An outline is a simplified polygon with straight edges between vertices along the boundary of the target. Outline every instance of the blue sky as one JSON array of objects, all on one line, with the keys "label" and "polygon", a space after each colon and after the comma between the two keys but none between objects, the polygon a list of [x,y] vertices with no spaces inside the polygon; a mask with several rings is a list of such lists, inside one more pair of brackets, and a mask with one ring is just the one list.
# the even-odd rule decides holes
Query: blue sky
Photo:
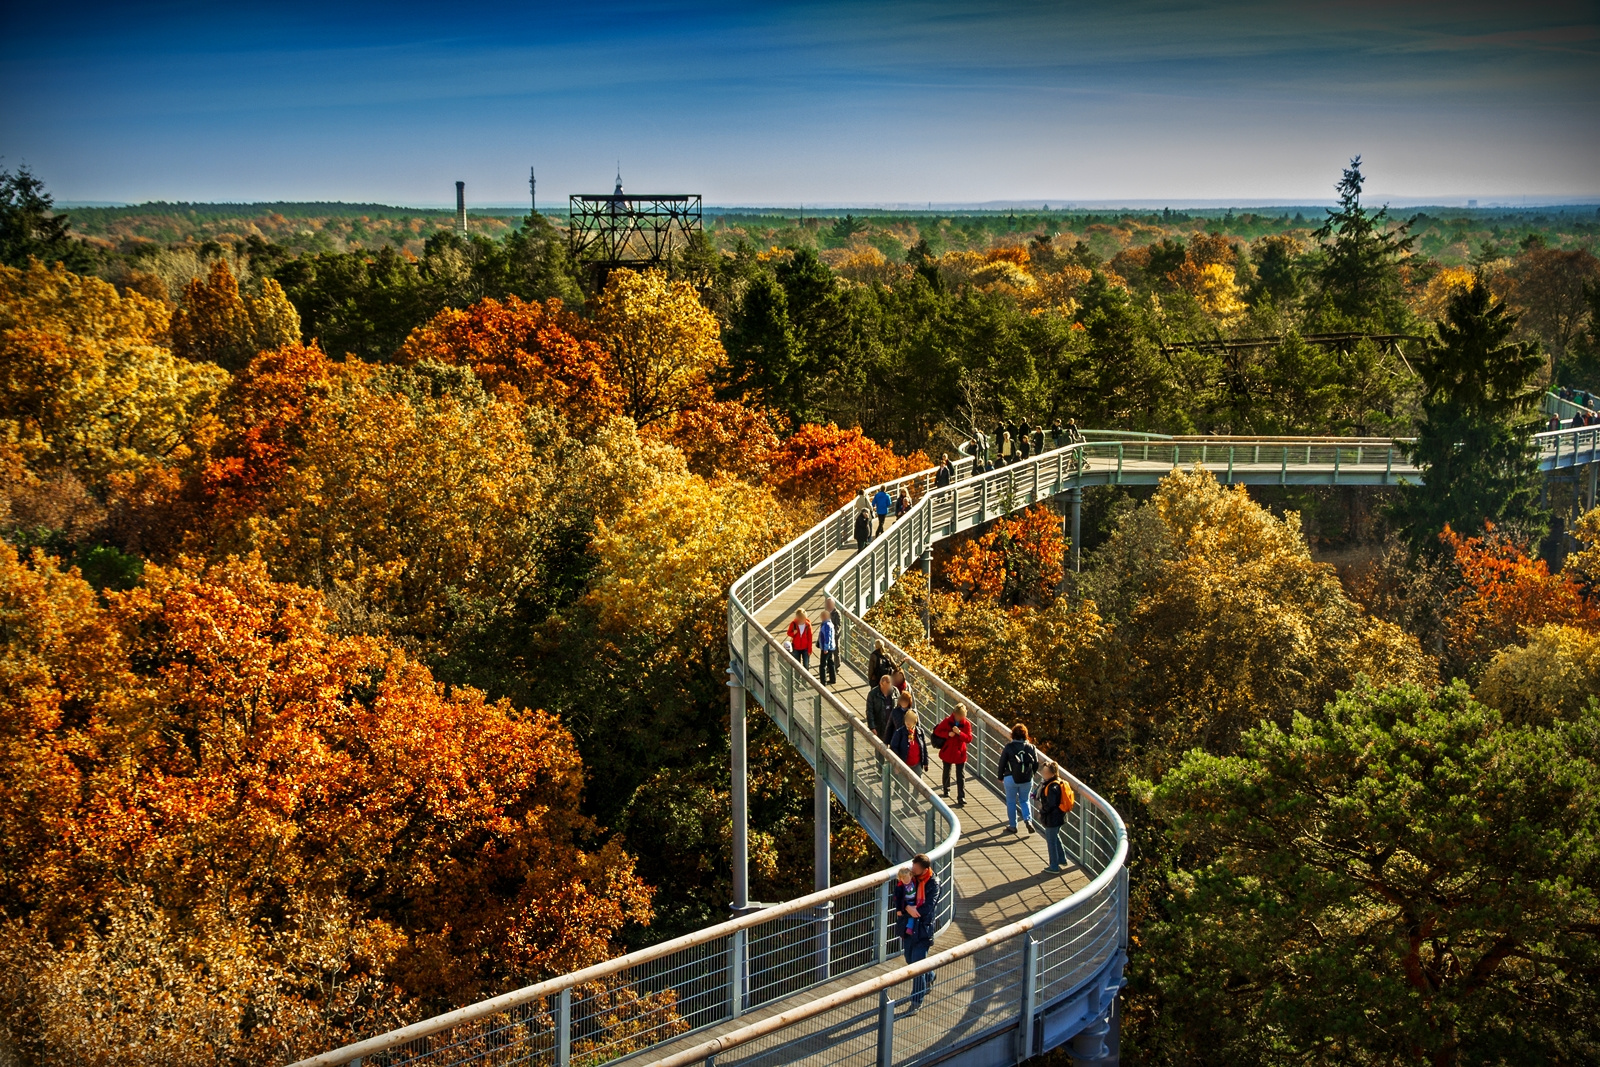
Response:
[{"label": "blue sky", "polygon": [[633,191],[700,191],[714,204],[1143,200],[1325,200],[1344,160],[1361,152],[1374,195],[1399,198],[1600,197],[1600,3],[1269,2],[1217,4],[1132,0],[1115,3],[716,3],[669,5],[621,0],[600,4],[6,4],[0,44],[0,152],[5,166],[32,165],[61,200],[343,200],[416,204],[448,202],[459,178],[476,204],[521,202],[530,162],[539,170],[542,203],[608,187],[618,160]]}]

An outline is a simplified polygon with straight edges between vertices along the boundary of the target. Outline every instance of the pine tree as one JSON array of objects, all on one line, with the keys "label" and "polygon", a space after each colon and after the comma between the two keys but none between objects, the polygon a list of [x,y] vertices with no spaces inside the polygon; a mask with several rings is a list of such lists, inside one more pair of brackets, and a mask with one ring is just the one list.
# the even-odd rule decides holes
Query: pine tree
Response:
[{"label": "pine tree", "polygon": [[1353,158],[1336,186],[1340,207],[1329,210],[1324,225],[1313,233],[1321,245],[1321,261],[1316,272],[1318,305],[1325,326],[1394,329],[1403,326],[1406,313],[1401,299],[1398,260],[1410,251],[1415,238],[1408,234],[1409,222],[1391,227],[1386,207],[1370,214],[1360,201],[1364,180],[1359,155]]},{"label": "pine tree", "polygon": [[1480,531],[1486,521],[1512,525],[1525,537],[1543,532],[1547,516],[1537,503],[1537,461],[1530,440],[1539,427],[1537,377],[1545,361],[1533,344],[1508,341],[1518,321],[1478,278],[1451,296],[1444,317],[1415,367],[1423,383],[1422,411],[1417,438],[1406,450],[1424,472],[1424,484],[1407,487],[1397,509],[1415,547],[1433,547],[1446,523],[1463,532]]}]

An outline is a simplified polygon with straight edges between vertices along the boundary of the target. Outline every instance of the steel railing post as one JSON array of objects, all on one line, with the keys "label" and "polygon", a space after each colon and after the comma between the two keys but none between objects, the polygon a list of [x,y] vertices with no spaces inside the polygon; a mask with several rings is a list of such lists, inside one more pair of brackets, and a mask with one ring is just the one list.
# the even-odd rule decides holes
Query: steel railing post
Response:
[{"label": "steel railing post", "polygon": [[1017,1047],[1017,1061],[1019,1065],[1034,1055],[1034,1016],[1037,1001],[1038,957],[1039,942],[1030,934],[1023,934],[1023,967],[1022,990]]},{"label": "steel railing post", "polygon": [[736,929],[728,941],[728,1017],[735,1020],[744,1013],[744,973],[747,964],[746,955],[746,943],[742,929]]},{"label": "steel railing post", "polygon": [[558,1000],[557,1018],[556,1067],[569,1067],[571,1055],[571,986],[561,990]]},{"label": "steel railing post", "polygon": [[875,962],[882,963],[886,956],[890,930],[891,888],[890,882],[886,880],[880,887],[876,894],[878,903],[877,912],[874,924],[875,938],[873,957]]},{"label": "steel railing post", "polygon": [[882,990],[880,996],[876,1059],[876,1067],[893,1067],[894,1010],[896,1002],[888,997],[888,990]]}]

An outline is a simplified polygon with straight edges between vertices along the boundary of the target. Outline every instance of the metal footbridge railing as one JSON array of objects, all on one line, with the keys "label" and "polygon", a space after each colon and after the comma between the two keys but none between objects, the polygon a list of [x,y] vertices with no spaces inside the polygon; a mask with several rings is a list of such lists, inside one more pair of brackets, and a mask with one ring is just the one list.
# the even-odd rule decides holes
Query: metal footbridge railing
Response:
[{"label": "metal footbridge railing", "polygon": [[[792,656],[772,628],[774,610],[800,587],[817,600],[831,594],[842,611],[840,658],[863,675],[873,644],[881,639],[916,682],[922,718],[930,727],[963,702],[974,724],[972,789],[998,790],[984,769],[996,766],[1010,728],[877,632],[863,617],[908,569],[925,563],[935,542],[1039,502],[1064,497],[1075,515],[1083,485],[1153,483],[1177,466],[1203,465],[1228,483],[1385,485],[1421,479],[1399,442],[1383,439],[1223,437],[1183,438],[1103,433],[984,474],[963,456],[950,485],[939,487],[932,469],[887,484],[892,495],[904,486],[915,499],[911,510],[861,552],[854,552],[853,521],[866,496],[844,505],[738,579],[727,600],[735,760],[742,759],[746,694],[757,702],[892,863],[880,872],[777,904],[759,906],[711,927],[300,1061],[291,1067],[439,1067],[468,1064],[593,1065],[618,1061],[674,1067],[702,1064],[920,1065],[954,1057],[971,1064],[1006,1064],[1070,1041],[1081,1062],[1100,1060],[1127,949],[1127,834],[1122,818],[1096,791],[1068,773],[1078,798],[1061,838],[1086,883],[1026,916],[934,953],[921,964],[897,967],[888,891],[894,868],[913,853],[927,852],[943,885],[953,886],[961,822],[935,790],[892,755],[861,717]],[[1543,469],[1597,462],[1597,430],[1580,427],[1541,434],[1535,439]],[[918,1015],[895,1012],[917,975],[937,969],[938,979]],[[743,900],[743,765],[735,773],[736,894]],[[947,935],[959,901],[947,891],[936,919]]]}]

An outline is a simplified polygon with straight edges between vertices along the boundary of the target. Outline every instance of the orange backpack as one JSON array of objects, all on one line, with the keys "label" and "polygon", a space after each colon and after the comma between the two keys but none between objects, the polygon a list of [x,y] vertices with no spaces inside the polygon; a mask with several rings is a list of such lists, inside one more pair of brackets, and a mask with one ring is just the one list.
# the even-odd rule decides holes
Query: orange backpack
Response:
[{"label": "orange backpack", "polygon": [[1064,779],[1058,778],[1055,784],[1059,785],[1060,789],[1059,798],[1059,810],[1063,813],[1070,813],[1075,804],[1075,795],[1073,789]]}]

